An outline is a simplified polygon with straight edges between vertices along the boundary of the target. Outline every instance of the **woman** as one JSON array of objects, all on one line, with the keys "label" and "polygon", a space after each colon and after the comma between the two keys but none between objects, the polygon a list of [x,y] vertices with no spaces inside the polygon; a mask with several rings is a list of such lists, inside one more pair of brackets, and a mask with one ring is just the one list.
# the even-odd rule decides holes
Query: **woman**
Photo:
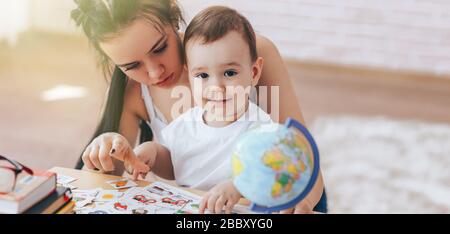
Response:
[{"label": "woman", "polygon": [[[170,113],[179,98],[171,98],[173,88],[183,86],[190,88],[187,73],[184,67],[181,38],[183,34],[178,31],[183,19],[180,9],[175,0],[75,0],[78,8],[72,11],[72,17],[83,29],[90,42],[99,54],[100,61],[106,74],[114,67],[106,105],[101,122],[94,135],[93,139],[82,154],[82,161],[87,168],[100,170],[117,174],[123,173],[123,163],[112,159],[109,154],[115,139],[119,137],[125,137],[131,145],[135,145],[140,128],[140,141],[147,141],[153,138],[157,140],[162,129],[176,117]],[[302,115],[286,69],[279,53],[274,45],[267,39],[261,36],[257,36],[257,53],[266,60],[258,86],[279,86],[280,99],[279,113],[280,123],[288,117],[303,121]],[[310,212],[321,196],[323,187],[321,175],[311,194],[313,198],[300,203],[292,210],[287,210],[282,213],[301,213]],[[271,112],[270,101],[267,110]],[[82,168],[81,161],[76,167]],[[270,89],[267,97],[270,100]],[[319,211],[327,211],[324,207]]]}]

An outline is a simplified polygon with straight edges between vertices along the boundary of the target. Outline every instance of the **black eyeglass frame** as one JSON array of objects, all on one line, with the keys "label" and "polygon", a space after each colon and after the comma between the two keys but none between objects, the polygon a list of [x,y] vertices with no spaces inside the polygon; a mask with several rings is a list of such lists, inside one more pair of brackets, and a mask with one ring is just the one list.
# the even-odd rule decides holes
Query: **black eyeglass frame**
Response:
[{"label": "black eyeglass frame", "polygon": [[[9,159],[6,157],[2,155],[0,155],[0,160],[4,160],[8,162],[14,166],[14,168],[4,166],[0,166],[0,168],[1,168],[13,171],[14,173],[14,180],[13,185],[11,191],[14,191],[16,185],[17,179],[18,174],[19,174],[24,171],[31,175],[35,175],[34,174],[33,170],[26,166],[14,160]],[[0,194],[4,193],[8,193],[6,192],[1,192],[0,190]]]}]

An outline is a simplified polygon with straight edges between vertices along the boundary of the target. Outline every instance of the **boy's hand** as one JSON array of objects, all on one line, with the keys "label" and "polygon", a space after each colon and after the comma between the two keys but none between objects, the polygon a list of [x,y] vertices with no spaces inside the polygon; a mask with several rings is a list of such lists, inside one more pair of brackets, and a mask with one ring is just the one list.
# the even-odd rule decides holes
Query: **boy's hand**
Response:
[{"label": "boy's hand", "polygon": [[140,174],[142,179],[145,179],[146,175],[150,170],[150,168],[143,160],[138,157],[136,157],[133,151],[131,149],[132,154],[131,152],[124,160],[124,166],[126,171],[131,175],[133,180],[137,180]]},{"label": "boy's hand", "polygon": [[157,155],[157,144],[153,142],[147,142],[138,146],[125,158],[124,162],[125,170],[132,176],[133,180],[137,180],[139,175],[141,175],[142,179],[146,179],[145,178],[147,174],[153,167],[155,163]]},{"label": "boy's hand", "polygon": [[111,149],[110,154],[113,157],[124,162],[125,169],[128,173],[132,175],[133,180],[137,180],[140,174],[144,179],[150,169],[143,161],[136,156],[132,148],[127,141],[123,136],[119,135],[114,138]]},{"label": "boy's hand", "polygon": [[139,174],[144,175],[149,171],[149,167],[138,159],[135,155],[132,148],[125,137],[117,133],[104,133],[96,138],[91,142],[83,153],[82,159],[88,169],[97,169],[108,172],[114,170],[114,165],[112,159],[113,158],[123,161],[128,172],[134,176],[132,177],[136,180]]},{"label": "boy's hand", "polygon": [[214,187],[204,195],[200,203],[199,209],[199,213],[203,214],[208,207],[209,212],[218,214],[222,213],[224,207],[225,205],[225,213],[230,214],[235,204],[239,202],[241,195],[238,191],[233,184],[231,180],[229,180],[219,184]]}]

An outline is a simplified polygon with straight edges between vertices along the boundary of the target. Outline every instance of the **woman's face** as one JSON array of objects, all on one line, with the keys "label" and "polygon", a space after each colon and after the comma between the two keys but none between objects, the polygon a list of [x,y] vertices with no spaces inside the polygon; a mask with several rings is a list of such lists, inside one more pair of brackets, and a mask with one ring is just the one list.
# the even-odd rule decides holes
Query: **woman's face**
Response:
[{"label": "woman's face", "polygon": [[141,83],[151,86],[157,86],[163,88],[171,88],[178,81],[183,71],[183,65],[181,60],[178,35],[171,26],[164,26],[162,33],[158,29],[147,20],[143,19],[137,19],[114,38],[100,44],[101,48],[108,56],[129,78]]}]

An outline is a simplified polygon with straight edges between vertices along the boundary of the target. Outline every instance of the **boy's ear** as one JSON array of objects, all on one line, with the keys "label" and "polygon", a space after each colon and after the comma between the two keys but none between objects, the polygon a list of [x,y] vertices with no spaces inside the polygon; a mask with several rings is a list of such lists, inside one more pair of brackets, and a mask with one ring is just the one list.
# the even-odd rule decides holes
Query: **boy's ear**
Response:
[{"label": "boy's ear", "polygon": [[252,86],[256,86],[260,78],[262,72],[263,66],[263,59],[262,57],[258,57],[256,61],[254,63],[252,67]]}]

